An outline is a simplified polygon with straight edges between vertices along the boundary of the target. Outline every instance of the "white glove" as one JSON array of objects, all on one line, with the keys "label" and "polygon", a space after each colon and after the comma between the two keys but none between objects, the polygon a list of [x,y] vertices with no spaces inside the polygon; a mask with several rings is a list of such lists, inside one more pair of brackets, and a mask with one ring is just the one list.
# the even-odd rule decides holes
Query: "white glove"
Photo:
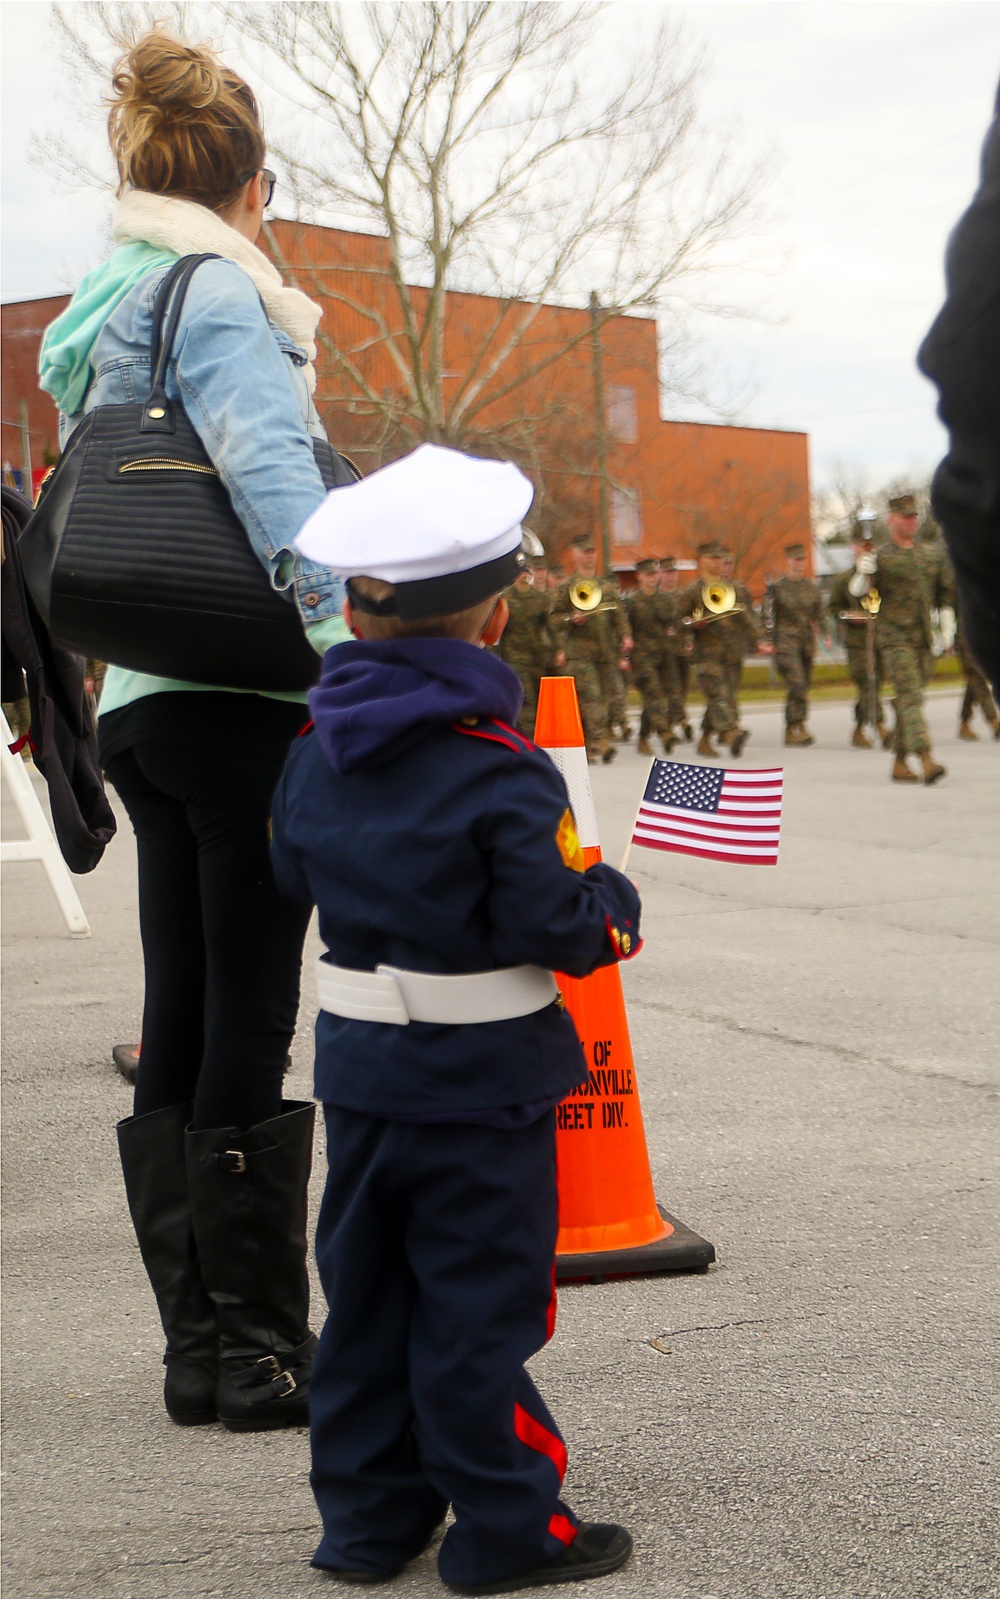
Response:
[{"label": "white glove", "polygon": [[878,563],[878,556],[876,552],[867,552],[857,558],[855,572],[869,576],[873,575],[877,571]]},{"label": "white glove", "polygon": [[856,571],[849,579],[847,584],[848,592],[855,598],[863,597],[869,590],[870,586],[869,578],[864,574]]},{"label": "white glove", "polygon": [[949,606],[939,608],[938,623],[943,651],[948,651],[954,644],[956,633],[956,617],[954,609]]}]

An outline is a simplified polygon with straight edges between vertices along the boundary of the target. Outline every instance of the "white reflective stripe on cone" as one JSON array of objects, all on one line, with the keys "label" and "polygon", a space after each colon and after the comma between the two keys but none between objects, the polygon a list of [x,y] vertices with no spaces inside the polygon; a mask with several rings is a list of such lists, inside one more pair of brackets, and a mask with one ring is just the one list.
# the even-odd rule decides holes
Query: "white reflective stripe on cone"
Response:
[{"label": "white reflective stripe on cone", "polygon": [[600,848],[598,823],[590,783],[586,746],[573,747],[545,748],[547,753],[565,781],[581,845],[585,848]]}]

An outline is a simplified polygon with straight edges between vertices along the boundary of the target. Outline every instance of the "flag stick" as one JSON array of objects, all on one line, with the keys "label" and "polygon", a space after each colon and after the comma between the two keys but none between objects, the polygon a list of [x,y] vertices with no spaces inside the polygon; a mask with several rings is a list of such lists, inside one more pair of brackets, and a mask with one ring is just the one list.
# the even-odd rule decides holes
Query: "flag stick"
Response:
[{"label": "flag stick", "polygon": [[635,815],[619,870],[624,874],[630,857],[634,834],[646,789],[655,759],[648,768],[646,782],[643,786],[639,801],[636,810]]}]

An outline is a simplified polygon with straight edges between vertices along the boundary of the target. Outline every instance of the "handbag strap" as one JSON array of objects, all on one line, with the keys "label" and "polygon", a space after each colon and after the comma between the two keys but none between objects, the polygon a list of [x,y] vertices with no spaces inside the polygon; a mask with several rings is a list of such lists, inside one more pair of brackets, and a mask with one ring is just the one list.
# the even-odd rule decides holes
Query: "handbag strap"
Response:
[{"label": "handbag strap", "polygon": [[154,303],[151,348],[152,381],[150,393],[144,407],[140,432],[174,432],[173,407],[166,394],[165,379],[188,286],[196,268],[207,260],[222,259],[216,253],[182,256],[167,272],[160,286]]}]

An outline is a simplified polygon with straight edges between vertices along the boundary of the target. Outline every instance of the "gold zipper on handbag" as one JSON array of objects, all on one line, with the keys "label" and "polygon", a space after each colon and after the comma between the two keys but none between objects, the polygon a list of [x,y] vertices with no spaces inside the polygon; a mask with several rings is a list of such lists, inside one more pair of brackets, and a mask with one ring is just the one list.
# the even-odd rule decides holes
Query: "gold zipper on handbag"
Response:
[{"label": "gold zipper on handbag", "polygon": [[198,474],[218,476],[218,472],[212,466],[163,457],[149,457],[121,463],[118,468],[119,475],[137,471],[154,470],[182,470]]}]

